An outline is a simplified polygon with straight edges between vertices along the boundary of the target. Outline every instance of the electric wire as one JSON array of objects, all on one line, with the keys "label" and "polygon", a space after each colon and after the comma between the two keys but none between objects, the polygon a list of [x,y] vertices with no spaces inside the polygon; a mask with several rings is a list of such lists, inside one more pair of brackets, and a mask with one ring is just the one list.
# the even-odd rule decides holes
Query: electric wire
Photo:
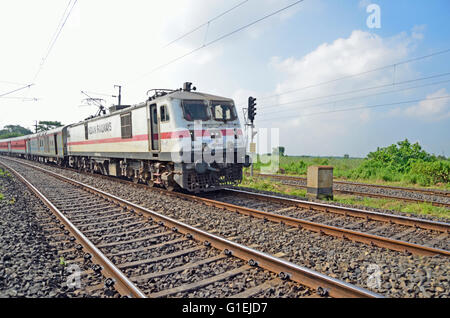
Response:
[{"label": "electric wire", "polygon": [[383,92],[372,94],[360,96],[349,98],[338,100],[322,103],[310,105],[303,107],[288,109],[279,110],[271,112],[264,112],[264,115],[278,114],[281,113],[292,111],[314,108],[315,107],[327,105],[332,104],[336,104],[341,102],[348,101],[365,98],[370,97],[395,93],[420,88],[442,84],[450,83],[450,80],[444,80],[446,81],[442,81],[424,84],[411,87],[401,88],[403,89],[394,90]]},{"label": "electric wire", "polygon": [[[412,100],[392,103],[380,104],[368,106],[365,106],[350,108],[334,110],[312,113],[301,115],[299,115],[300,118],[305,117],[307,117],[317,115],[334,113],[351,111],[358,110],[376,108],[380,107],[384,107],[398,105],[409,104],[421,102],[431,101],[435,100],[450,99],[450,95],[446,96],[442,96],[430,98]],[[271,121],[279,119],[287,118],[287,116],[281,116],[281,117],[262,119],[259,121],[266,121],[270,120]],[[292,115],[290,115],[289,118],[292,118]]]},{"label": "electric wire", "polygon": [[145,77],[155,72],[176,62],[196,52],[209,46],[235,34],[248,28],[262,21],[280,13],[293,7],[299,4],[305,0],[300,0],[291,4],[280,9],[265,16],[235,30],[217,38],[182,55],[168,62],[158,66],[140,77]]},{"label": "electric wire", "polygon": [[443,73],[430,76],[413,79],[395,83],[395,84],[389,83],[391,84],[386,84],[353,90],[332,94],[297,100],[265,106],[264,105],[259,109],[267,109],[281,106],[294,104],[302,102],[306,102],[333,97],[352,94],[371,90],[389,87],[397,86],[415,82],[433,79],[435,78],[449,76],[450,72],[446,72],[448,73]]},{"label": "electric wire", "polygon": [[[67,9],[71,3],[73,1],[71,0],[70,0],[66,9],[64,12],[63,16],[60,21],[64,21],[57,26],[61,25],[60,26],[58,31],[56,32],[50,43],[44,56],[34,77],[32,82],[35,83],[41,71],[58,39],[70,15],[78,0],[74,0],[74,1],[66,16]],[[66,15],[65,17],[64,19],[64,15]]]},{"label": "electric wire", "polygon": [[448,53],[450,52],[450,49],[448,49],[439,51],[426,55],[410,59],[393,64],[388,65],[377,68],[370,70],[346,76],[331,80],[318,83],[303,87],[271,95],[258,98],[259,100],[263,100],[280,96],[308,89],[313,88],[343,80],[363,75],[382,70],[391,68],[425,59],[431,57]]},{"label": "electric wire", "polygon": [[244,1],[243,1],[233,7],[213,18],[195,28],[179,37],[165,45],[164,48],[165,48],[182,39],[195,32],[205,26],[209,26],[211,22],[215,21],[216,20],[234,10],[248,2],[250,0],[246,0]]},{"label": "electric wire", "polygon": [[35,84],[29,84],[27,85],[22,87],[8,92],[6,93],[1,94],[0,97],[0,98],[5,96],[16,92],[30,87],[34,85]]}]

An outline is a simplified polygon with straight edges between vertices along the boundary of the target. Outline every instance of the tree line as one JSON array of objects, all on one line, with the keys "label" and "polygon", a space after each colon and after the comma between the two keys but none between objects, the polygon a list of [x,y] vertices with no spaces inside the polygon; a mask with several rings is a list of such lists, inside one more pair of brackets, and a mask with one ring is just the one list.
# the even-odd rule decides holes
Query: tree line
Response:
[{"label": "tree line", "polygon": [[[18,137],[26,135],[33,134],[33,131],[27,128],[23,127],[19,125],[6,125],[0,131],[0,139],[4,139]],[[50,130],[64,125],[58,121],[39,121],[35,128],[35,132],[41,132]]]}]

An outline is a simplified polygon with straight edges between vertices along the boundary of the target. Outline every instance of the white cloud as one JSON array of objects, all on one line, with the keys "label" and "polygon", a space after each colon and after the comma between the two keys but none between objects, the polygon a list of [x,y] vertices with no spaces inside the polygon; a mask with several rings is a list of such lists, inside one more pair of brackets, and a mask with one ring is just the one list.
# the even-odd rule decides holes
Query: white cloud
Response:
[{"label": "white cloud", "polygon": [[[145,93],[151,88],[178,88],[185,81],[194,81],[199,90],[209,92],[218,85],[217,94],[230,95],[234,84],[231,77],[224,78],[229,65],[223,65],[223,54],[239,41],[245,42],[251,39],[261,40],[265,30],[285,21],[301,8],[292,8],[288,14],[275,16],[225,40],[216,43],[155,72],[151,71],[211,41],[269,13],[289,4],[292,0],[252,0],[211,23],[205,40],[206,26],[166,48],[168,43],[238,4],[243,0],[223,1],[197,0],[143,1],[120,1],[98,0],[94,1],[78,1],[33,88],[13,95],[18,96],[41,97],[40,101],[35,103],[6,99],[0,100],[0,106],[11,110],[0,115],[0,127],[12,123],[29,127],[37,120],[59,120],[65,123],[72,123],[95,113],[95,107],[78,107],[83,96],[79,90],[85,90],[115,95],[114,84],[123,84],[123,103],[137,103],[146,98]],[[3,45],[0,54],[0,80],[27,83],[32,79],[67,5],[67,1],[45,0],[38,1],[19,0],[15,1],[0,1],[0,27]],[[6,92],[18,87],[1,83],[0,92]],[[108,106],[116,99],[107,100]]]},{"label": "white cloud", "polygon": [[[445,88],[444,88],[428,95],[425,100],[421,101],[416,105],[408,108],[402,113],[408,116],[418,118],[423,120],[432,121],[436,121],[445,119],[450,117],[450,96]],[[440,99],[440,97],[449,97],[445,98]]]},{"label": "white cloud", "polygon": [[[377,113],[369,109],[344,112],[332,112],[341,109],[366,107],[378,102],[359,100],[344,102],[333,102],[356,95],[335,95],[344,92],[393,83],[394,77],[393,68],[353,77],[351,76],[407,59],[417,44],[418,38],[402,33],[387,39],[368,32],[354,30],[348,38],[340,38],[330,43],[323,43],[313,51],[299,58],[295,57],[282,58],[274,56],[269,62],[269,67],[284,79],[277,86],[274,94],[282,94],[277,97],[262,101],[261,114],[268,113],[260,124],[281,128],[281,135],[290,152],[309,154],[341,154],[342,149],[352,149],[354,142],[364,143],[362,135],[355,135],[355,131],[364,131],[367,124],[377,118]],[[417,73],[408,64],[396,68],[395,75],[396,81],[418,77]],[[331,83],[296,91],[298,89],[325,82]],[[301,101],[297,103],[272,107],[274,105],[293,102],[297,100]],[[333,82],[334,79],[347,77],[347,79]],[[330,112],[329,114],[309,115],[322,112]],[[373,90],[364,94],[378,92]],[[318,98],[319,97],[332,95],[327,98]],[[295,91],[289,94],[281,93]]]}]

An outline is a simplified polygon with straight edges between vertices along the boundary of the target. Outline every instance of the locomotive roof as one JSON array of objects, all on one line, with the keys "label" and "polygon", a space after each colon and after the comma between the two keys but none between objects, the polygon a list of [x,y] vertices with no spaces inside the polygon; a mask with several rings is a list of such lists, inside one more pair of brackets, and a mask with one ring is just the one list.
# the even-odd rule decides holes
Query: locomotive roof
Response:
[{"label": "locomotive roof", "polygon": [[197,99],[195,100],[201,99],[205,99],[210,101],[214,100],[215,101],[233,101],[232,99],[228,98],[200,92],[198,92],[176,91],[172,93],[160,98],[163,98],[168,96],[173,98],[180,99]]},{"label": "locomotive roof", "polygon": [[[160,102],[169,98],[176,99],[204,100],[213,101],[222,101],[233,102],[233,100],[229,98],[214,95],[205,93],[188,91],[177,90],[163,96],[160,96],[150,101],[150,103]],[[84,123],[97,120],[103,118],[105,118],[122,113],[125,113],[133,109],[146,106],[147,102],[138,104],[132,105],[126,108],[116,111],[105,116],[101,116],[92,118],[85,120],[69,125],[70,126],[75,126]]]}]

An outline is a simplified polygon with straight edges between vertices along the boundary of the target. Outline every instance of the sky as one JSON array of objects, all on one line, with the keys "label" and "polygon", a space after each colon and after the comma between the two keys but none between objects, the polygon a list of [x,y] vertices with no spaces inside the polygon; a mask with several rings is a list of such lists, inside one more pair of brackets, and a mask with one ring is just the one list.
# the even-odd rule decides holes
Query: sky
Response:
[{"label": "sky", "polygon": [[[241,118],[249,96],[257,97],[256,128],[279,128],[280,145],[285,146],[287,155],[344,156],[364,157],[370,152],[405,139],[420,143],[425,150],[433,154],[450,156],[450,50],[450,22],[448,18],[449,0],[375,0],[307,0],[220,40],[214,41],[296,1],[292,0],[168,0],[164,1],[124,0],[39,0],[2,0],[0,4],[0,96],[29,84],[35,85],[0,98],[0,128],[11,123],[32,128],[36,120],[54,120],[71,125],[97,112],[96,106],[85,106],[83,91],[92,92],[89,96],[105,99],[105,105],[110,106],[116,101],[114,85],[122,85],[122,103],[135,104],[145,101],[147,90],[154,88],[180,88],[184,82],[191,82],[201,91],[235,99]],[[75,4],[56,41],[51,45],[62,17]],[[169,43],[201,25],[198,30],[169,45]],[[379,11],[366,11],[375,3]],[[213,19],[236,6],[231,12]]]}]

